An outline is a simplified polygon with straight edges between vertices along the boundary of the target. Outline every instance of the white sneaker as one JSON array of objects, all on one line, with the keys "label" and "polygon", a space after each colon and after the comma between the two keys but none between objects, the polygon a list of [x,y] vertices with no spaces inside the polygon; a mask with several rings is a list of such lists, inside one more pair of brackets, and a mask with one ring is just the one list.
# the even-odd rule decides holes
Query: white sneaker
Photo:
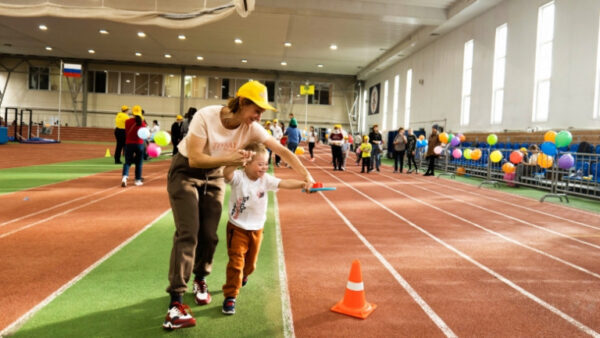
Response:
[{"label": "white sneaker", "polygon": [[127,181],[128,177],[127,176],[123,176],[122,179],[121,183],[121,187],[127,187]]},{"label": "white sneaker", "polygon": [[142,180],[135,180],[135,185],[138,186],[142,186],[143,184]]}]

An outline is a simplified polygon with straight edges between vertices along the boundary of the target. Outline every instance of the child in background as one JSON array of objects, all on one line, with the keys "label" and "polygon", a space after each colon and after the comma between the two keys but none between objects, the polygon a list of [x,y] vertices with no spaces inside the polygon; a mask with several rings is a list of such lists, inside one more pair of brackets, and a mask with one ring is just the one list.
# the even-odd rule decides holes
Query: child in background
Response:
[{"label": "child in background", "polygon": [[366,134],[364,137],[363,135],[363,142],[360,146],[359,150],[361,151],[362,164],[362,168],[361,173],[364,173],[366,168],[368,174],[372,169],[370,169],[371,157],[372,146],[369,142],[369,138]]},{"label": "child in background", "polygon": [[231,192],[229,200],[229,220],[227,224],[227,247],[229,259],[226,271],[226,282],[223,286],[223,293],[225,298],[222,308],[222,313],[230,315],[235,313],[236,299],[242,286],[246,285],[249,275],[256,269],[256,263],[261,243],[268,202],[268,191],[275,191],[279,188],[288,189],[301,189],[306,185],[303,181],[291,179],[282,180],[265,173],[268,169],[268,153],[263,144],[252,143],[243,149],[254,153],[252,160],[246,164],[243,170],[239,170],[234,166],[226,166],[223,173],[226,182],[231,185]]},{"label": "child in background", "polygon": [[349,137],[345,135],[344,138],[344,142],[342,145],[342,165],[341,170],[344,171],[346,170],[346,163],[350,149],[350,144],[348,138]]}]

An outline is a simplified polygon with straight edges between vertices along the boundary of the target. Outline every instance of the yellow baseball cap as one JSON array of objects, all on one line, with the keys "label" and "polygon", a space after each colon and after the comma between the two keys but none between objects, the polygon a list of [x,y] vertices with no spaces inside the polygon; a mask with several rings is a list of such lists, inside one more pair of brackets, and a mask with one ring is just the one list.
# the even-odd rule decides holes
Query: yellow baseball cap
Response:
[{"label": "yellow baseball cap", "polygon": [[177,115],[176,118],[176,120],[183,120],[183,116],[181,115]]},{"label": "yellow baseball cap", "polygon": [[124,112],[130,109],[129,108],[127,105],[123,105],[122,107],[121,105],[121,111]]},{"label": "yellow baseball cap", "polygon": [[273,119],[273,123],[277,123],[278,121],[278,119]]},{"label": "yellow baseball cap", "polygon": [[136,105],[132,107],[132,113],[133,115],[137,115],[141,116],[142,114],[142,110],[141,106],[137,105]]},{"label": "yellow baseball cap", "polygon": [[246,98],[250,100],[258,106],[264,109],[275,111],[278,111],[268,103],[268,92],[266,86],[261,83],[257,81],[249,81],[240,87],[236,95],[242,97]]}]

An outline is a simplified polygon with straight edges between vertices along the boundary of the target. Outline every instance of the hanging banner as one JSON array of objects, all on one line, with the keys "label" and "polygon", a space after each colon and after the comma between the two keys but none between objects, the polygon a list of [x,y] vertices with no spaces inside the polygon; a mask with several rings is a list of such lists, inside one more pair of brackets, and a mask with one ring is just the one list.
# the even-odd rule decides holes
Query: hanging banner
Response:
[{"label": "hanging banner", "polygon": [[77,77],[77,78],[81,77],[82,65],[80,64],[72,64],[64,63],[63,74],[66,77]]},{"label": "hanging banner", "polygon": [[369,110],[368,114],[371,115],[378,114],[379,112],[379,106],[380,88],[380,84],[377,84],[369,88]]},{"label": "hanging banner", "polygon": [[315,87],[314,85],[300,85],[300,95],[314,95]]}]

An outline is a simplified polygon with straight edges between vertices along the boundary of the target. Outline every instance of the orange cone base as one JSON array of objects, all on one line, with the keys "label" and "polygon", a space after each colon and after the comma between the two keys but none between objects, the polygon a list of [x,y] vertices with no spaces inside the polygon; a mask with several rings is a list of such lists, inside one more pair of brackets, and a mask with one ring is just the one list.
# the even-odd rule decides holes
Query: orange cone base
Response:
[{"label": "orange cone base", "polygon": [[343,314],[362,319],[365,319],[376,309],[377,305],[366,302],[364,306],[358,309],[356,308],[351,308],[343,304],[343,299],[330,309],[331,311]]}]

